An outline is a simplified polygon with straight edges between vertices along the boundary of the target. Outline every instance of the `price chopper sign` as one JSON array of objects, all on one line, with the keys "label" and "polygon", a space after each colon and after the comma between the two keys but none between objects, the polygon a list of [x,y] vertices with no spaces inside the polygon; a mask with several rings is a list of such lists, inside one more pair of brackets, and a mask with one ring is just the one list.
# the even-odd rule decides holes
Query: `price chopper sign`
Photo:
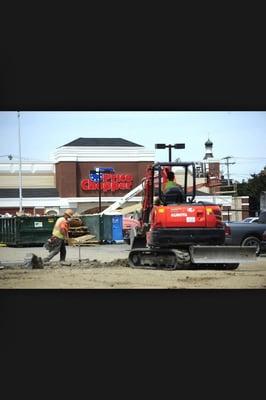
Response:
[{"label": "price chopper sign", "polygon": [[[107,191],[115,192],[119,190],[131,190],[133,187],[133,175],[129,174],[115,174],[113,168],[96,168],[95,170],[91,170],[89,174],[89,179],[83,179],[81,182],[81,189],[85,191],[92,191],[99,190],[100,185],[103,192],[109,192]],[[99,186],[99,182],[101,183]]]}]

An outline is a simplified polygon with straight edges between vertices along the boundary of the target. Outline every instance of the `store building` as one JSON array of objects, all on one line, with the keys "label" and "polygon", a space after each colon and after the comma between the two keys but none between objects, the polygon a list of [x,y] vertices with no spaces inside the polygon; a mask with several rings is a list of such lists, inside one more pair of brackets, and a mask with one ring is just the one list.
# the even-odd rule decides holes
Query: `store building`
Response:
[{"label": "store building", "polygon": [[[43,215],[45,211],[54,210],[58,212],[60,208],[60,200],[58,192],[56,188],[55,173],[55,167],[53,163],[43,162],[22,162],[21,166],[22,184],[22,205],[23,209],[26,213]],[[20,167],[18,162],[11,162],[0,163],[0,214],[3,215],[7,214],[14,215],[19,211],[20,202],[19,187],[19,171]]]},{"label": "store building", "polygon": [[[70,207],[79,213],[97,208],[99,203],[99,184],[96,180],[97,176],[92,172],[99,168],[111,168],[113,173],[105,173],[101,175],[101,193],[102,207],[108,206],[140,184],[141,180],[145,175],[147,166],[154,162],[155,152],[147,149],[143,146],[121,138],[79,138],[58,148],[54,153],[54,163],[22,163],[22,203],[24,212],[41,215],[48,212],[62,213],[65,209]],[[19,193],[18,184],[19,162],[0,163],[0,214],[9,213],[13,215],[19,210]],[[134,203],[141,201],[141,196],[136,196],[129,200]]]},{"label": "store building", "polygon": [[[143,146],[121,138],[79,138],[56,149],[54,153],[54,162],[23,162],[21,167],[22,177],[22,207],[24,212],[32,215],[55,214],[62,214],[66,208],[71,208],[78,213],[89,213],[98,212],[100,195],[102,210],[113,203],[139,185],[145,174],[147,166],[153,163],[155,159],[155,150],[148,150]],[[237,205],[238,209],[245,209],[244,215],[238,213],[237,219],[241,219],[247,216],[248,198],[239,199],[232,196],[218,196],[220,180],[220,166],[219,161],[214,159],[212,148],[213,144],[209,139],[205,144],[205,155],[202,162],[196,163],[197,179],[197,200],[210,201],[223,206],[225,219],[230,215],[232,220],[236,216],[230,212]],[[19,210],[20,201],[19,192],[19,162],[11,162],[0,163],[0,215],[15,215]],[[141,194],[130,198],[127,208],[133,210],[136,204],[138,210],[142,198]],[[99,188],[97,168],[102,168],[112,171],[102,173],[101,190]],[[180,172],[176,170],[176,181],[182,184],[183,180]],[[192,185],[192,177],[189,177],[188,185]]]}]

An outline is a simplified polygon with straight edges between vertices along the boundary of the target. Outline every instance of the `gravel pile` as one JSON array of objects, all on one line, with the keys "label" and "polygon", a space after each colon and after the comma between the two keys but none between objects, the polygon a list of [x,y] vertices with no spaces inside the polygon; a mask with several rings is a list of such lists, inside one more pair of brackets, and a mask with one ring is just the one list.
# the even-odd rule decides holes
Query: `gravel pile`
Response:
[{"label": "gravel pile", "polygon": [[85,260],[81,260],[81,262],[77,261],[69,261],[70,266],[61,266],[59,262],[55,262],[45,263],[43,268],[95,268],[101,268],[122,267],[129,267],[127,259],[116,259],[112,261],[108,262],[102,262],[96,259],[91,260],[89,259],[83,259]]}]

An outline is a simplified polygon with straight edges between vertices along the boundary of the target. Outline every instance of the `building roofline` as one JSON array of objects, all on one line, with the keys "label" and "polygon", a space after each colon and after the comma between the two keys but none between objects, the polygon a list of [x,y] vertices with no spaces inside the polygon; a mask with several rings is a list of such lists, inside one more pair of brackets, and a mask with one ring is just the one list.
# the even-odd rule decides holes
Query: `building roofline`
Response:
[{"label": "building roofline", "polygon": [[99,138],[91,137],[87,138],[81,137],[79,138],[74,140],[59,147],[59,148],[72,146],[77,147],[145,147],[141,145],[127,140],[122,138]]}]

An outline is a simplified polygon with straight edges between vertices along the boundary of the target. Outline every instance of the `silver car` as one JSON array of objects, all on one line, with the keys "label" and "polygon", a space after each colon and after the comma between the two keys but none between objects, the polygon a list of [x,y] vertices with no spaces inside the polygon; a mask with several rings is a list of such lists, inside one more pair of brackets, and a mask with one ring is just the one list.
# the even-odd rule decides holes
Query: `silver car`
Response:
[{"label": "silver car", "polygon": [[244,223],[250,223],[257,222],[259,218],[260,217],[248,217],[239,222]]}]

